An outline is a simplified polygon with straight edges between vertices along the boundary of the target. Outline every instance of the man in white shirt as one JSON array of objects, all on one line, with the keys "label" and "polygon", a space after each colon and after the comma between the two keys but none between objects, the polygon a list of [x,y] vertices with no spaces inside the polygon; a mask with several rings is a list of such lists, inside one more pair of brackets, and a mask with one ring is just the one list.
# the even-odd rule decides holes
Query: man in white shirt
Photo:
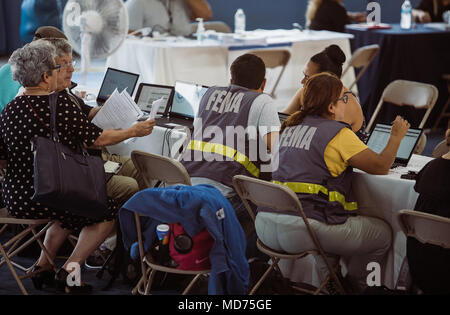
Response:
[{"label": "man in white shirt", "polygon": [[157,31],[161,33],[167,32],[173,35],[180,36],[185,36],[191,34],[191,27],[190,22],[198,18],[202,18],[206,21],[212,18],[212,12],[207,0],[127,0],[126,4],[129,16],[129,29],[134,31],[146,27],[152,27],[152,31]]}]

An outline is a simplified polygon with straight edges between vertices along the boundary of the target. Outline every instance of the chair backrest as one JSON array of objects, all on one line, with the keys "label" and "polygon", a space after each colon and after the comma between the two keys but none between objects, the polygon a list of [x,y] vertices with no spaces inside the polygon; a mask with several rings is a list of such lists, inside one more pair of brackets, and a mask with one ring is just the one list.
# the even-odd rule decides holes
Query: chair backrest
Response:
[{"label": "chair backrest", "polygon": [[446,143],[448,142],[445,140],[443,140],[435,147],[432,153],[432,157],[437,158],[442,156],[450,152],[450,145]]},{"label": "chair backrest", "polygon": [[144,182],[149,188],[154,186],[154,181],[160,181],[165,183],[168,185],[180,184],[191,185],[190,176],[182,164],[178,161],[168,157],[135,150],[131,154],[131,158],[138,171],[142,174]]},{"label": "chair backrest", "polygon": [[431,214],[418,211],[408,210],[401,210],[398,214],[398,220],[401,227],[406,236],[412,237],[423,243],[427,243],[445,248],[450,249],[450,218],[446,218],[441,216]]},{"label": "chair backrest", "polygon": [[433,85],[419,82],[403,80],[395,80],[388,85],[384,90],[379,102],[366,128],[366,131],[370,131],[381,108],[384,102],[388,102],[398,106],[412,106],[416,108],[427,108],[422,120],[418,127],[422,129],[437,100],[439,93],[437,88]]},{"label": "chair backrest", "polygon": [[284,49],[280,49],[270,50],[263,49],[261,50],[254,50],[249,52],[249,54],[253,54],[261,58],[264,62],[267,68],[272,69],[277,67],[281,67],[281,70],[269,94],[273,97],[276,89],[284,71],[287,64],[291,58],[291,54],[288,50]]},{"label": "chair backrest", "polygon": [[[220,33],[232,33],[232,31],[230,27],[224,22],[220,21],[211,21],[209,22],[204,22],[205,31],[206,30],[213,30]],[[191,27],[191,32],[193,33],[197,33],[198,23],[191,23],[192,29]]]},{"label": "chair backrest", "polygon": [[346,68],[343,73],[343,76],[351,67],[358,68],[362,68],[355,79],[355,80],[348,88],[350,91],[355,84],[356,84],[375,58],[378,53],[379,49],[379,45],[375,44],[374,45],[370,45],[358,48],[353,54]]},{"label": "chair backrest", "polygon": [[242,175],[237,175],[233,177],[233,185],[244,203],[251,217],[254,219],[255,215],[252,210],[247,201],[248,199],[254,204],[261,207],[267,207],[279,211],[297,211],[302,217],[306,218],[299,200],[295,193],[287,187],[269,182]]}]

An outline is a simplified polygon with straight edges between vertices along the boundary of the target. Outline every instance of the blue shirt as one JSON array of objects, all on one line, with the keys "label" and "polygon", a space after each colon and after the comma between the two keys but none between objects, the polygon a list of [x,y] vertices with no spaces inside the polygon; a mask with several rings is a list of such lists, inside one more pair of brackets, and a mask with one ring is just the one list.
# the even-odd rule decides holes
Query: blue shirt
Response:
[{"label": "blue shirt", "polygon": [[5,64],[4,66],[0,68],[0,113],[6,105],[14,99],[18,92],[21,86],[20,84],[12,79],[12,75],[11,68],[9,64]]}]

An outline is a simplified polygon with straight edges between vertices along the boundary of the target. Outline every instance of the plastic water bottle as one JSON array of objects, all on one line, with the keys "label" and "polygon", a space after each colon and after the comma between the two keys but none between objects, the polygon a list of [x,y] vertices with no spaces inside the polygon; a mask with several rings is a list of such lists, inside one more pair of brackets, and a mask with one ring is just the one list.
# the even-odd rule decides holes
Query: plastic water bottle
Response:
[{"label": "plastic water bottle", "polygon": [[246,24],[246,18],[244,12],[240,7],[236,12],[235,15],[235,33],[240,34],[245,32]]},{"label": "plastic water bottle", "polygon": [[197,39],[200,43],[204,41],[205,37],[205,29],[204,25],[203,18],[199,18],[195,19],[198,21],[197,35]]},{"label": "plastic water bottle", "polygon": [[412,25],[412,8],[411,4],[409,0],[405,0],[401,8],[401,18],[400,27],[403,29],[411,29]]}]

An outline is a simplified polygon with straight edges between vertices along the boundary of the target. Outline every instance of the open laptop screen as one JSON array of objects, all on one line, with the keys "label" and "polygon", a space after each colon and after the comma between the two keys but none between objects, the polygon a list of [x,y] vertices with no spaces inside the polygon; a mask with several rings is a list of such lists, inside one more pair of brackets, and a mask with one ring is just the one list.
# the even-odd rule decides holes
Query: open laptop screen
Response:
[{"label": "open laptop screen", "polygon": [[97,98],[97,102],[104,103],[109,95],[111,95],[116,88],[121,93],[125,88],[131,97],[133,93],[139,77],[140,75],[112,68],[108,68],[105,75],[104,79]]},{"label": "open laptop screen", "polygon": [[[396,162],[407,161],[409,160],[420,137],[423,129],[416,129],[410,128],[405,136],[402,140],[399,148],[397,152]],[[376,124],[376,125],[371,134],[367,143],[368,147],[374,151],[374,152],[379,153],[384,149],[387,144],[389,139],[392,126],[384,124]]]},{"label": "open laptop screen", "polygon": [[138,89],[135,100],[136,104],[140,107],[141,110],[150,112],[153,102],[161,98],[165,99],[165,103],[158,109],[158,114],[166,115],[166,110],[171,102],[172,100],[174,88],[171,86],[157,85],[153,84],[141,83]]},{"label": "open laptop screen", "polygon": [[176,81],[175,86],[175,90],[171,109],[171,113],[176,115],[190,118],[194,118],[198,112],[199,106],[201,99],[206,92],[208,87],[197,84],[178,81]]}]

